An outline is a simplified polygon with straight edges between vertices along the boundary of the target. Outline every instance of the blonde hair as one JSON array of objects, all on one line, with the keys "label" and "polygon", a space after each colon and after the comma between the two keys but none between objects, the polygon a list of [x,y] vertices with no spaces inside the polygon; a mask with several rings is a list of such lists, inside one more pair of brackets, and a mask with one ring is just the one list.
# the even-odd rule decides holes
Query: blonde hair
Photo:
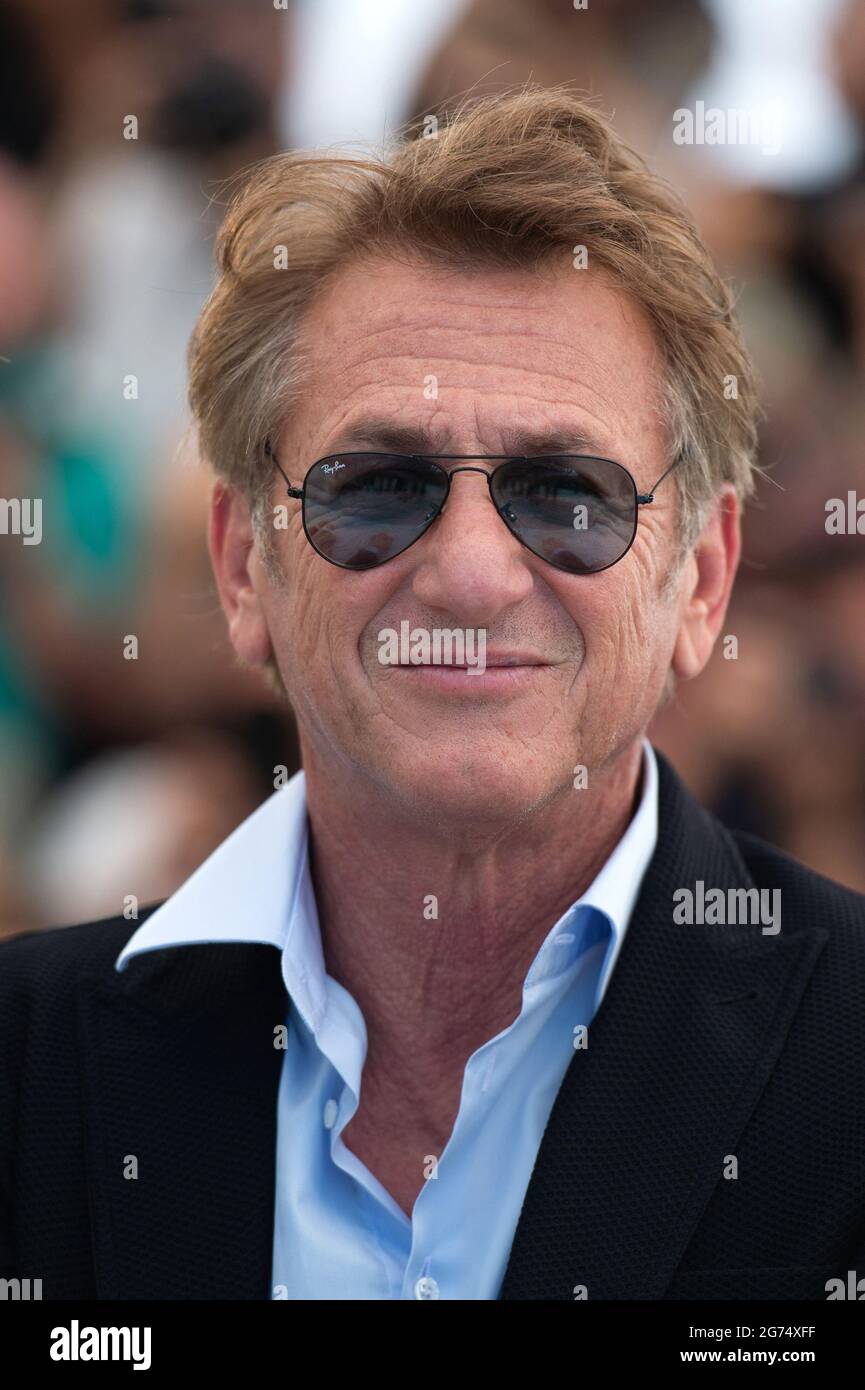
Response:
[{"label": "blonde hair", "polygon": [[271,493],[274,467],[263,446],[285,427],[305,379],[299,340],[304,312],[324,284],[355,258],[379,255],[417,259],[460,269],[488,266],[533,269],[585,247],[588,261],[640,304],[651,322],[664,365],[663,404],[680,505],[680,540],[687,545],[697,536],[708,504],[727,481],[743,501],[753,489],[757,410],[754,375],[735,320],[732,292],[719,276],[682,201],[615,132],[598,110],[570,89],[527,87],[462,103],[434,129],[407,131],[382,160],[314,152],[286,152],[264,160],[249,172],[230,203],[215,245],[219,279],[200,315],[189,347],[189,396],[202,451],[219,477],[243,490],[259,517]]}]

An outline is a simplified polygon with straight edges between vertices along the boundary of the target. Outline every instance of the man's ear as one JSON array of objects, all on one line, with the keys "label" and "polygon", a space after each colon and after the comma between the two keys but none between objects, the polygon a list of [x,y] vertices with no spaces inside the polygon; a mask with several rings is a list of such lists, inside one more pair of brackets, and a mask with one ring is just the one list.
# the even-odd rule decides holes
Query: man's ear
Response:
[{"label": "man's ear", "polygon": [[679,680],[691,679],[703,670],[709,659],[726,613],[741,550],[740,508],[734,489],[728,483],[721,491],[688,560],[688,585],[671,663],[673,672]]},{"label": "man's ear", "polygon": [[262,586],[266,581],[254,547],[254,534],[249,506],[245,497],[234,487],[217,481],[212,493],[208,530],[208,546],[222,607],[227,619],[230,639],[238,655],[244,663],[254,666],[264,665],[272,655],[272,647],[261,595]]}]

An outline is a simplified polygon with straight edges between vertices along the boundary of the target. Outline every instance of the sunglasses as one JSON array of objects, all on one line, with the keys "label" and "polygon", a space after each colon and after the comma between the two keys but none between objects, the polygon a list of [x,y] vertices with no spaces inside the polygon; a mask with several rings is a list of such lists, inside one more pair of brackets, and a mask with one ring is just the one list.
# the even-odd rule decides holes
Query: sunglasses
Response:
[{"label": "sunglasses", "polygon": [[[486,477],[493,506],[512,535],[537,557],[568,574],[596,574],[621,560],[635,541],[639,508],[654,501],[654,491],[678,460],[665,471],[648,494],[639,493],[633,476],[623,465],[608,459],[569,454],[520,457],[501,455],[405,455],[377,452],[347,452],[324,457],[311,465],[300,489],[292,486],[268,441],[264,447],[287,484],[289,497],[302,501],[302,522],[307,539],[321,557],[335,566],[360,572],[391,561],[420,539],[442,513],[454,479],[459,473],[476,472]],[[502,460],[496,468],[460,467],[448,472],[437,460]]]}]

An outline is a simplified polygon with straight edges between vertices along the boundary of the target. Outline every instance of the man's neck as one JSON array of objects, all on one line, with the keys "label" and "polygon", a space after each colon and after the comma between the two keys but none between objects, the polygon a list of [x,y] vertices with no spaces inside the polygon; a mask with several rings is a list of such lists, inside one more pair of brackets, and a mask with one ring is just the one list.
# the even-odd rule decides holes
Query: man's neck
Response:
[{"label": "man's neck", "polygon": [[535,955],[555,922],[589,887],[623,835],[636,807],[641,782],[642,750],[638,741],[587,789],[563,793],[533,817],[485,836],[476,826],[470,844],[462,826],[456,834],[411,821],[404,808],[391,805],[372,787],[343,787],[314,763],[307,771],[311,863],[327,969],[357,1000],[367,1027],[370,1062],[401,1059],[420,1080],[424,1071],[459,1070],[472,1052],[511,1023],[520,1010],[522,983]]}]

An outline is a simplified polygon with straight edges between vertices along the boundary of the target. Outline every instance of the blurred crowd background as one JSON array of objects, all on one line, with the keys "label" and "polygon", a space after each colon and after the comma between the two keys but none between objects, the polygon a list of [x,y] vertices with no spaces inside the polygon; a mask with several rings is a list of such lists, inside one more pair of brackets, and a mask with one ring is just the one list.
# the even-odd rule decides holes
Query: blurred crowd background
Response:
[{"label": "blurred crowd background", "polygon": [[[0,934],[117,913],[130,892],[143,903],[169,894],[299,759],[291,716],[257,678],[232,662],[203,541],[209,478],[189,444],[184,396],[185,343],[212,281],[211,244],[224,207],[224,181],[255,160],[288,146],[380,144],[404,122],[436,111],[456,95],[494,91],[523,81],[572,82],[594,95],[625,136],[688,197],[707,242],[740,289],[740,314],[763,381],[762,482],[747,520],[743,566],[725,631],[739,640],[735,661],[718,649],[708,669],[658,719],[653,736],[703,800],[731,823],[764,836],[820,871],[865,892],[865,536],[826,534],[826,500],[865,492],[865,0],[591,0],[583,10],[564,0],[239,0],[0,0],[0,498],[43,498],[42,544],[0,534]],[[782,145],[677,146],[672,113],[699,101],[725,109],[766,109],[781,119]],[[138,660],[123,659],[125,636],[138,637]],[[123,138],[134,115],[139,138]]]}]

